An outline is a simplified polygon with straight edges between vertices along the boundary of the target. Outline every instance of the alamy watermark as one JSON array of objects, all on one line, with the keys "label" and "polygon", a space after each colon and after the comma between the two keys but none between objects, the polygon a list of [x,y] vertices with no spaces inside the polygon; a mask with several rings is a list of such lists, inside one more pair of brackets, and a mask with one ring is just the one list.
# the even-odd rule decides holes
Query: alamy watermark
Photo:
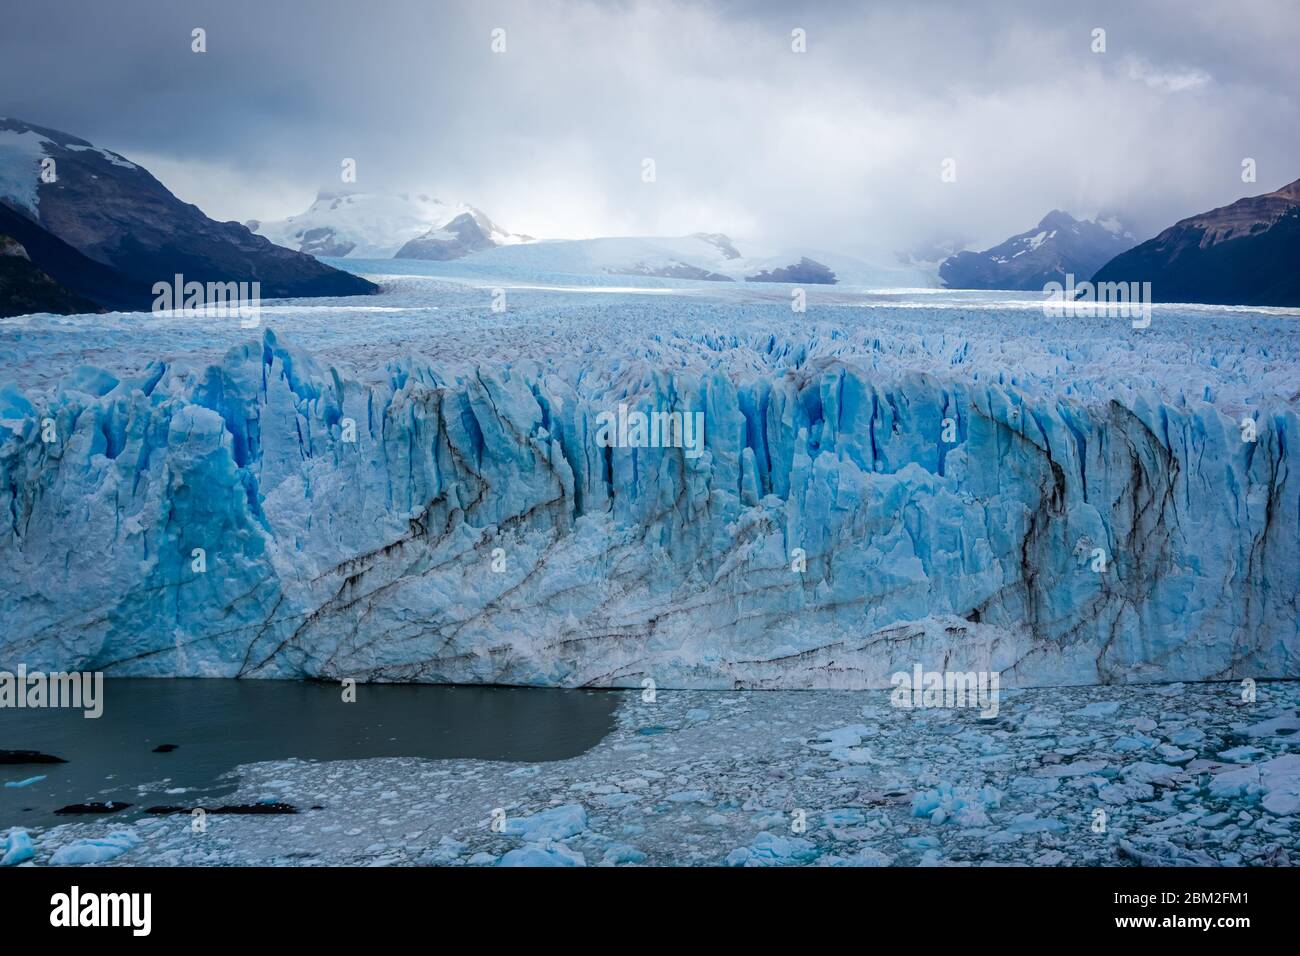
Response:
[{"label": "alamy watermark", "polygon": [[1042,289],[1047,298],[1043,305],[1044,315],[1049,318],[1072,316],[1114,318],[1129,318],[1134,329],[1143,329],[1151,326],[1152,285],[1150,281],[1136,282],[1075,282],[1075,276],[1071,273],[1066,275],[1064,284],[1054,281],[1048,282]]},{"label": "alamy watermark", "polygon": [[19,664],[16,672],[0,670],[0,708],[64,708],[83,709],[85,719],[99,718],[103,712],[103,672],[28,672],[25,664]]},{"label": "alamy watermark", "polygon": [[74,884],[67,893],[56,893],[51,898],[50,925],[57,928],[96,927],[122,927],[131,929],[134,937],[150,936],[152,894],[147,892],[83,892]]},{"label": "alamy watermark", "polygon": [[894,687],[890,699],[893,706],[905,709],[938,708],[979,708],[981,718],[994,718],[999,714],[1000,674],[996,672],[925,671],[920,663],[915,663],[911,672],[899,671],[891,675],[891,683]]},{"label": "alamy watermark", "polygon": [[629,411],[628,404],[620,403],[617,412],[603,411],[596,416],[597,429],[595,440],[598,447],[682,448],[686,458],[695,459],[702,455],[704,440],[704,415],[702,411],[693,412]]},{"label": "alamy watermark", "polygon": [[261,281],[198,282],[185,280],[183,274],[177,273],[171,282],[160,281],[153,284],[152,293],[155,297],[152,307],[152,312],[182,312],[209,318],[221,318],[238,317],[241,328],[256,328],[261,322]]}]

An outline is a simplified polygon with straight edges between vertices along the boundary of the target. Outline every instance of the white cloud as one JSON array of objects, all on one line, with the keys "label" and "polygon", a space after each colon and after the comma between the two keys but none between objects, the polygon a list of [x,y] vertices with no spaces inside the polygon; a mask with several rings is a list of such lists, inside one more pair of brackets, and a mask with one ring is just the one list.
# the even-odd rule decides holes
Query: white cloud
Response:
[{"label": "white cloud", "polygon": [[1212,82],[1212,77],[1206,72],[1195,69],[1160,69],[1141,59],[1135,57],[1128,60],[1128,74],[1130,78],[1144,83],[1151,88],[1172,93],[1176,93],[1202,87]]},{"label": "white cloud", "polygon": [[[357,158],[360,189],[421,191],[477,205],[507,228],[545,237],[726,231],[865,253],[958,235],[989,245],[1034,225],[1049,209],[1115,211],[1145,236],[1186,215],[1239,197],[1241,157],[1259,160],[1261,192],[1300,176],[1300,59],[1300,19],[1270,0],[1259,15],[1161,0],[1097,11],[1067,0],[1022,6],[888,0],[849,10],[840,4],[808,4],[792,14],[786,3],[550,0],[482,0],[471,5],[389,0],[361,19],[352,0],[316,0],[310,7],[245,0],[197,0],[185,5],[145,0],[129,22],[94,0],[64,0],[77,14],[51,20],[38,0],[15,0],[0,42],[0,110],[83,136],[145,163],[174,191],[219,218],[278,218],[304,210],[320,185],[337,180],[341,157]],[[210,54],[191,54],[187,38],[193,22],[206,23]],[[655,158],[659,177],[652,187],[639,179],[642,158]],[[1103,23],[1110,53],[1091,53],[1091,30]],[[507,29],[508,53],[491,53],[490,30]],[[938,165],[949,156],[957,161],[957,182],[942,183]],[[790,30],[807,30],[807,53],[790,51]]]}]

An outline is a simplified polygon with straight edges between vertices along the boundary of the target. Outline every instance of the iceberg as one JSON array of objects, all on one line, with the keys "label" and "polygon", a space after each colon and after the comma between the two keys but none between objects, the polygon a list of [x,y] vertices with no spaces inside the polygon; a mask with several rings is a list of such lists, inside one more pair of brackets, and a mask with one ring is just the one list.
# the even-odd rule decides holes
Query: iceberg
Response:
[{"label": "iceberg", "polygon": [[11,827],[0,841],[0,866],[16,866],[29,861],[34,857],[34,850],[31,839],[26,830],[18,827]]},{"label": "iceberg", "polygon": [[118,831],[102,838],[93,838],[81,839],[60,847],[50,858],[49,863],[54,866],[79,865],[102,863],[112,860],[139,845],[140,840],[134,831]]}]

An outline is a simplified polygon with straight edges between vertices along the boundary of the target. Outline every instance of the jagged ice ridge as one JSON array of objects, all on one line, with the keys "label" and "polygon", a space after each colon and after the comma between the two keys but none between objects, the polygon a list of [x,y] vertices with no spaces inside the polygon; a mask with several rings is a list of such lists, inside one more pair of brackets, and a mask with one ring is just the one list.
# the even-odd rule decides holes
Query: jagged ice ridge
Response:
[{"label": "jagged ice ridge", "polygon": [[[1263,311],[1158,307],[1150,330],[1107,319],[1045,320],[1035,307],[984,297],[811,295],[807,315],[791,314],[787,297],[646,282],[645,295],[515,289],[506,315],[491,313],[487,289],[423,277],[386,277],[380,298],[271,306],[260,332],[175,316],[37,317],[8,323],[0,359],[0,575],[0,667],[95,668],[117,675],[192,675],[630,686],[885,687],[892,672],[913,666],[1002,671],[1004,685],[1296,676],[1300,490],[1288,466],[1297,431],[1296,319]],[[705,414],[705,453],[693,460],[674,448],[600,448],[596,416],[619,405]],[[1258,440],[1242,441],[1241,418],[1254,420]],[[54,419],[58,441],[41,441],[45,418]],[[194,548],[205,550],[207,572],[193,571]],[[955,422],[956,442],[943,442],[944,419]],[[806,571],[791,570],[796,547],[806,555]]]}]

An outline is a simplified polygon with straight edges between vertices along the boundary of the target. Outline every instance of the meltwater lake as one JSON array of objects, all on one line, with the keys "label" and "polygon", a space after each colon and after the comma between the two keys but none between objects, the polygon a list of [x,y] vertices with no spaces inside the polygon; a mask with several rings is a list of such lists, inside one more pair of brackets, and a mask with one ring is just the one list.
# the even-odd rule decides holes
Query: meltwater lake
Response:
[{"label": "meltwater lake", "polygon": [[11,825],[42,826],[94,818],[54,814],[69,804],[118,802],[132,805],[111,815],[113,821],[137,818],[150,806],[215,806],[236,790],[240,777],[229,772],[241,764],[289,758],[324,761],[393,757],[488,760],[533,763],[570,759],[591,749],[612,730],[619,694],[606,691],[395,684],[358,684],[355,702],[344,703],[341,684],[219,679],[114,679],[105,681],[103,716],[90,720],[74,709],[0,709],[0,750],[32,750],[64,759],[65,763],[0,764],[0,832]]}]

